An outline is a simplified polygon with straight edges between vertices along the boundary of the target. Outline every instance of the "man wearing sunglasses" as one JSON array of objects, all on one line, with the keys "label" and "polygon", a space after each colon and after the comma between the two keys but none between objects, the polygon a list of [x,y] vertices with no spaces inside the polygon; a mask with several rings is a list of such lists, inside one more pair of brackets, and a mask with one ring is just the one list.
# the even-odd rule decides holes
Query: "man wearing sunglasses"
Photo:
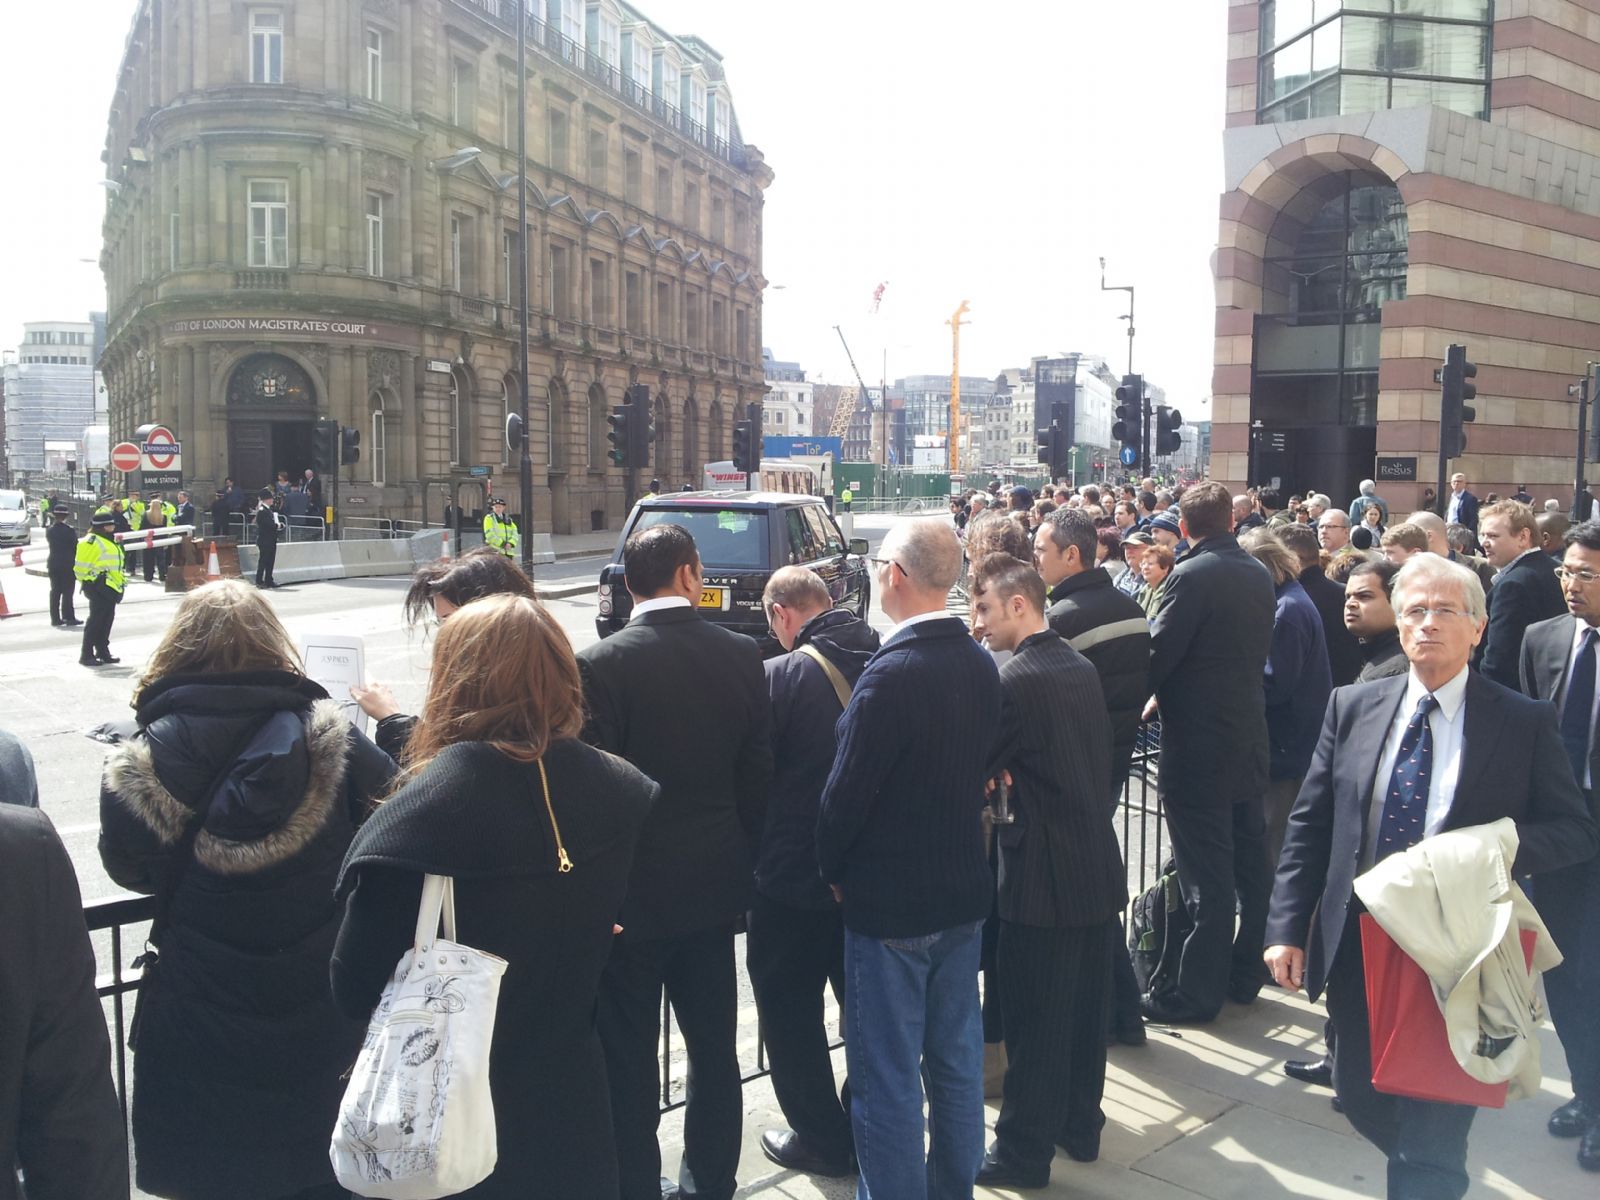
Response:
[{"label": "man wearing sunglasses", "polygon": [[[1593,860],[1536,877],[1532,890],[1536,906],[1565,958],[1561,965],[1543,976],[1550,1012],[1568,1060],[1575,1098],[1553,1112],[1547,1126],[1553,1136],[1578,1139],[1578,1163],[1587,1170],[1600,1172],[1600,862]],[[1596,644],[1600,642],[1600,523],[1586,522],[1565,531],[1565,555],[1557,572],[1568,613],[1529,626],[1521,646],[1520,674],[1524,694],[1557,704],[1563,743],[1576,780],[1593,812],[1600,771],[1595,759],[1600,747],[1595,736]]]}]

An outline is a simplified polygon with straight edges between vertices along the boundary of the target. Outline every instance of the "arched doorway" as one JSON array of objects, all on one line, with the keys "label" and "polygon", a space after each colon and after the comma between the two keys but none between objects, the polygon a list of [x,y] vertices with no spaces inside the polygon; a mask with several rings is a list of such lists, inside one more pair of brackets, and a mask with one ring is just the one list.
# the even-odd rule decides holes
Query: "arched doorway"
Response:
[{"label": "arched doorway", "polygon": [[1277,214],[1262,261],[1261,304],[1253,339],[1251,482],[1278,486],[1284,493],[1316,490],[1337,496],[1354,495],[1360,480],[1371,475],[1376,448],[1382,306],[1406,296],[1408,226],[1405,205],[1395,184],[1374,171],[1350,170],[1328,174],[1306,186]]},{"label": "arched doorway", "polygon": [[318,402],[315,386],[307,370],[291,358],[265,351],[247,356],[230,371],[225,391],[228,432],[228,475],[248,494],[272,483],[278,472],[286,472],[291,480],[300,478],[306,468],[313,466],[313,441]]}]

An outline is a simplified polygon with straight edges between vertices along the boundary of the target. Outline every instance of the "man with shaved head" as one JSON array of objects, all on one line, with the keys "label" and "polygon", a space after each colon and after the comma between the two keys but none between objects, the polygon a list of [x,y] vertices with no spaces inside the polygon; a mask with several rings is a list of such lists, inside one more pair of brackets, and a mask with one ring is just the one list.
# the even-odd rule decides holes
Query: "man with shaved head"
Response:
[{"label": "man with shaved head", "polygon": [[[970,1196],[984,1154],[983,1039],[977,986],[981,929],[995,896],[981,828],[987,765],[999,733],[1000,687],[994,661],[944,605],[962,569],[962,548],[947,522],[910,517],[893,526],[873,562],[881,607],[895,624],[860,676],[839,723],[837,750],[821,801],[816,844],[821,875],[842,906],[845,929],[845,987],[851,1019],[846,1052],[851,1091],[850,1111],[863,1196]],[[929,1081],[925,1127],[923,1077]]]},{"label": "man with shaved head", "polygon": [[1443,518],[1430,511],[1419,511],[1407,517],[1405,523],[1421,529],[1427,535],[1429,551],[1450,561],[1466,566],[1477,574],[1486,592],[1492,586],[1494,570],[1486,560],[1469,553],[1460,553],[1450,544],[1447,525]]}]

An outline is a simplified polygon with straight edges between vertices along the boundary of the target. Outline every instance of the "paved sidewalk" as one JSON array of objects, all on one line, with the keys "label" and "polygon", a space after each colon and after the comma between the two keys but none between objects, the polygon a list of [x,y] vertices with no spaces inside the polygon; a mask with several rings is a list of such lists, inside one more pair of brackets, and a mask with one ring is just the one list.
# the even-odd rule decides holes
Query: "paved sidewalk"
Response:
[{"label": "paved sidewalk", "polygon": [[[1322,1009],[1273,992],[1248,1007],[1229,1006],[1218,1023],[1202,1029],[1152,1030],[1148,1047],[1113,1049],[1105,1105],[1108,1118],[1099,1163],[1081,1166],[1058,1154],[1048,1190],[1026,1193],[978,1189],[979,1198],[1026,1195],[1134,1200],[1252,1200],[1259,1197],[1383,1197],[1385,1160],[1330,1108],[1328,1091],[1294,1083],[1278,1067],[1285,1057],[1310,1057],[1320,1048]],[[1544,1090],[1538,1098],[1478,1114],[1468,1163],[1474,1177],[1469,1197],[1520,1197],[1541,1200],[1594,1200],[1600,1179],[1576,1167],[1574,1142],[1552,1139],[1543,1128],[1549,1112],[1570,1097],[1564,1057],[1548,1026],[1543,1041]],[[853,1195],[853,1181],[819,1180],[776,1169],[760,1152],[762,1129],[783,1124],[766,1080],[747,1087],[740,1197],[845,1200]],[[680,1111],[663,1120],[662,1137],[667,1174],[674,1174],[682,1121]],[[843,1069],[843,1050],[836,1052],[837,1067]],[[997,1101],[988,1112],[991,1131]]]}]

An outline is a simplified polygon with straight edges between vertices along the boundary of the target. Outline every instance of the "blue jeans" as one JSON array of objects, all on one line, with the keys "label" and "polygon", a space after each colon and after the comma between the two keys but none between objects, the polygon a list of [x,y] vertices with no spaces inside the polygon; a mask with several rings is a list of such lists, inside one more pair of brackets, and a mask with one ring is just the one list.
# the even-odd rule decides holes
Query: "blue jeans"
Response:
[{"label": "blue jeans", "polygon": [[[978,982],[981,921],[916,938],[880,940],[845,930],[846,1051],[851,1090],[851,1116],[860,1171],[856,1200],[972,1200],[974,1183],[984,1153],[983,1048]],[[924,1153],[924,1083],[928,1105],[929,1149]]]}]

